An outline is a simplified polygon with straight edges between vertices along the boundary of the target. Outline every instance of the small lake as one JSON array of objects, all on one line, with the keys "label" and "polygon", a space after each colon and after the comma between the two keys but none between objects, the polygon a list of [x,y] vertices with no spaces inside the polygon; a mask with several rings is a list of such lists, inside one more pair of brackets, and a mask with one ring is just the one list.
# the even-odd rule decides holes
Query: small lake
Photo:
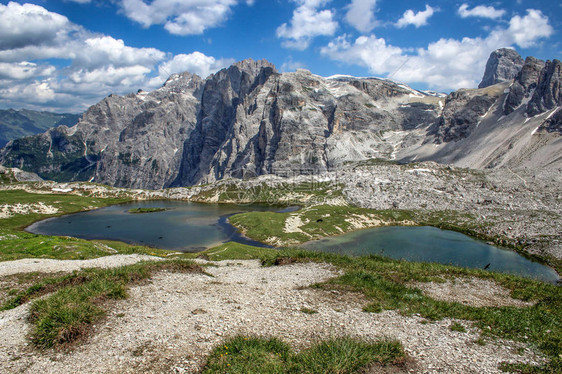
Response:
[{"label": "small lake", "polygon": [[[256,246],[268,247],[262,243],[245,238],[227,221],[229,216],[236,213],[250,211],[280,211],[281,208],[264,205],[250,205],[246,206],[215,204],[202,204],[178,201],[144,201],[119,205],[43,220],[28,227],[27,231],[37,234],[80,237],[86,239],[113,240],[171,250],[190,252],[197,252],[229,241],[233,241]],[[416,227],[394,226],[363,230],[307,243],[302,246],[308,249],[342,254],[357,255],[379,254],[397,259],[403,259],[412,261],[435,262],[475,268],[483,268],[490,263],[489,270],[511,273],[553,282],[558,279],[556,272],[547,266],[531,261],[512,251],[500,249],[456,232],[443,230],[431,227]],[[129,210],[138,208],[166,208],[164,211],[145,213],[129,213]],[[282,211],[292,211],[297,207],[290,207]]]},{"label": "small lake", "polygon": [[[176,250],[188,252],[197,252],[220,244],[229,241],[235,241],[256,246],[266,246],[262,243],[250,240],[244,237],[232,226],[227,221],[228,216],[237,213],[248,211],[276,211],[282,208],[260,205],[242,206],[222,204],[202,204],[178,201],[144,201],[111,206],[90,211],[52,218],[38,222],[25,229],[31,233],[47,235],[69,236],[87,239],[113,240],[171,250]],[[157,212],[145,213],[129,213],[129,210],[139,208],[165,208],[166,210]]]},{"label": "small lake", "polygon": [[309,242],[302,245],[305,249],[341,254],[345,254],[357,256],[368,255],[381,255],[396,259],[402,259],[419,262],[434,262],[449,265],[484,269],[489,263],[488,270],[509,273],[533,278],[549,282],[556,282],[559,278],[557,274],[552,268],[530,260],[513,251],[495,247],[457,232],[428,227],[388,226],[384,227],[361,230],[342,235]]}]

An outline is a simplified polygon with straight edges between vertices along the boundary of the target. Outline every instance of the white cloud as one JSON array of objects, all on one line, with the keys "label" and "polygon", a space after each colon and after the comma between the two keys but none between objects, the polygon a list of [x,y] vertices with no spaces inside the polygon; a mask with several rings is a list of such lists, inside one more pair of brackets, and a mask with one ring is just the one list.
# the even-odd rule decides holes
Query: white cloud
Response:
[{"label": "white cloud", "polygon": [[221,69],[230,65],[235,61],[232,59],[216,59],[211,56],[207,56],[200,52],[194,52],[190,54],[181,54],[174,56],[174,58],[161,64],[158,68],[159,73],[157,77],[151,79],[149,85],[154,87],[163,84],[169,76],[175,73],[190,72],[198,75],[203,78],[205,78]]},{"label": "white cloud", "polygon": [[84,83],[102,83],[108,86],[124,86],[129,87],[134,83],[144,83],[144,76],[149,73],[151,70],[141,65],[137,65],[120,67],[116,67],[112,65],[108,65],[97,69],[82,69],[72,72],[68,77],[72,82],[77,84]]},{"label": "white cloud", "polygon": [[17,63],[10,63],[0,62],[0,79],[16,80],[20,80],[27,79],[40,76],[49,76],[55,72],[55,67],[49,65],[45,65],[41,66],[31,62],[24,61]]},{"label": "white cloud", "polygon": [[337,38],[321,50],[322,54],[334,60],[346,63],[351,62],[368,68],[370,72],[376,75],[386,75],[394,79],[410,83],[424,83],[435,89],[456,89],[464,87],[475,87],[481,78],[489,55],[492,51],[498,48],[516,45],[522,47],[530,46],[542,38],[552,35],[553,31],[546,16],[536,10],[528,10],[525,16],[516,16],[511,19],[509,27],[496,29],[485,38],[441,39],[430,44],[425,48],[420,48],[413,53],[402,48],[390,45],[382,38],[374,36],[362,36],[354,40],[345,35]]},{"label": "white cloud", "polygon": [[[156,88],[164,82],[169,74],[189,70],[204,77],[213,72],[231,63],[232,60],[216,59],[198,52],[173,56],[154,48],[136,48],[127,46],[123,40],[91,32],[71,22],[65,17],[36,5],[10,3],[0,7],[0,107],[25,107],[37,109],[65,111],[81,111],[111,93],[123,94],[135,91],[140,88],[149,89]],[[44,60],[52,58],[59,60],[56,67]]]},{"label": "white cloud", "polygon": [[21,5],[15,2],[11,2],[6,5],[0,4],[0,51],[2,51],[41,45],[46,46],[50,45],[58,38],[58,34],[72,31],[75,27],[70,22],[67,18],[59,14],[47,11],[44,7],[31,4],[25,4]]},{"label": "white cloud", "polygon": [[292,57],[289,57],[281,66],[281,72],[293,72],[297,70],[298,69],[302,69],[306,68],[306,64],[303,63],[298,61],[294,61]]},{"label": "white cloud", "polygon": [[548,37],[553,34],[554,30],[550,25],[548,18],[539,10],[528,9],[526,17],[514,16],[510,21],[510,25],[508,31],[509,35],[513,37],[513,42],[524,48],[534,45],[537,40],[544,37]]},{"label": "white cloud", "polygon": [[118,40],[108,36],[95,36],[87,39],[83,41],[83,49],[80,50],[88,53],[73,53],[74,63],[84,67],[96,67],[111,64],[117,66],[128,66],[141,65],[147,67],[152,67],[160,61],[164,59],[166,53],[153,48],[135,48],[126,46],[123,40]]},{"label": "white cloud", "polygon": [[54,101],[56,97],[55,91],[50,86],[48,82],[34,82],[29,84],[20,84],[0,89],[0,102],[5,101],[20,101],[32,104],[43,104]]},{"label": "white cloud", "polygon": [[309,46],[313,38],[320,36],[333,36],[339,24],[334,19],[334,13],[330,10],[321,10],[317,9],[327,4],[328,0],[295,0],[299,6],[294,10],[290,25],[285,23],[278,27],[276,33],[278,38],[284,39],[283,46],[289,48],[304,50]]},{"label": "white cloud", "polygon": [[[143,0],[120,0],[123,13],[129,18],[139,23],[144,27],[148,27],[152,25],[163,24],[165,29],[172,34],[181,35],[191,35],[202,34],[206,29],[218,26],[226,20],[231,12],[231,8],[237,4],[240,0],[155,0],[148,3]],[[252,5],[253,1],[246,0],[245,4]]]},{"label": "white cloud", "polygon": [[378,23],[375,17],[376,6],[377,0],[352,0],[351,4],[349,5],[348,10],[345,16],[345,20],[356,29],[361,32],[366,33],[372,31],[374,27],[376,27]]},{"label": "white cloud", "polygon": [[458,13],[462,18],[473,17],[478,17],[494,19],[501,18],[506,12],[502,9],[497,9],[492,6],[485,6],[481,5],[477,6],[472,9],[468,9],[469,6],[465,3],[458,8]]},{"label": "white cloud", "polygon": [[421,26],[427,25],[427,20],[435,13],[435,9],[428,5],[427,4],[424,11],[420,11],[416,13],[410,9],[404,12],[403,16],[397,21],[396,26],[400,28],[403,28],[409,25],[413,25],[417,28]]}]

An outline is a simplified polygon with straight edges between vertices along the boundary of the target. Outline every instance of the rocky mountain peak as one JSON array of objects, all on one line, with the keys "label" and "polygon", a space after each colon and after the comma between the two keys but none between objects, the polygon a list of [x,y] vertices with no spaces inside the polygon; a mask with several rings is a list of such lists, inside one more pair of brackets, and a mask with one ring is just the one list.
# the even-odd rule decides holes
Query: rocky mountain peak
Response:
[{"label": "rocky mountain peak", "polygon": [[271,68],[276,73],[276,69],[274,64],[270,62],[265,59],[257,60],[258,61],[251,59],[253,58],[249,58],[235,63],[230,67],[235,67],[242,71],[246,72],[253,76],[257,76],[260,72],[262,68]]},{"label": "rocky mountain peak", "polygon": [[487,62],[485,72],[482,80],[478,87],[479,88],[484,88],[499,83],[514,79],[521,70],[524,64],[522,57],[515,50],[507,48],[502,48],[492,52]]}]

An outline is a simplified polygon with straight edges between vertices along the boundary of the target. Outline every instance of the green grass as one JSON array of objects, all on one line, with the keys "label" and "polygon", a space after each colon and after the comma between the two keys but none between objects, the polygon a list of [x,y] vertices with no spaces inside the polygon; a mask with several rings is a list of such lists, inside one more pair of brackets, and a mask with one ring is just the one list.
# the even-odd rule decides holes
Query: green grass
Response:
[{"label": "green grass", "polygon": [[154,207],[156,208],[138,208],[130,209],[129,208],[128,213],[136,214],[151,213],[166,211],[168,209],[164,208],[160,208]]},{"label": "green grass", "polygon": [[333,373],[337,374],[354,373],[361,369],[373,364],[385,365],[402,364],[405,355],[400,342],[387,340],[372,342],[362,341],[346,337],[342,338],[336,338],[316,343],[311,347],[295,354],[288,344],[276,338],[266,338],[238,336],[229,339],[213,350],[203,371],[204,374],[217,373],[264,374],[303,373]]},{"label": "green grass", "polygon": [[185,254],[185,256],[197,257],[201,257],[211,261],[236,260],[241,260],[258,259],[265,255],[274,256],[279,250],[268,248],[261,248],[242,244],[235,242],[229,242],[201,252],[190,254]]},{"label": "green grass", "polygon": [[465,327],[461,324],[457,322],[453,322],[449,327],[450,330],[452,331],[461,332],[463,333],[467,331]]},{"label": "green grass", "polygon": [[[511,275],[430,263],[418,263],[394,260],[377,256],[353,257],[298,250],[283,250],[273,255],[264,255],[262,260],[265,265],[312,261],[331,263],[344,271],[343,275],[313,286],[321,289],[362,292],[369,302],[363,310],[376,313],[385,310],[396,310],[405,315],[417,314],[429,320],[448,318],[470,321],[481,330],[483,336],[507,338],[527,343],[537,348],[551,359],[551,365],[561,369],[562,341],[562,289],[553,285]],[[440,301],[424,295],[422,291],[411,286],[411,282],[441,281],[453,277],[476,277],[493,280],[510,291],[512,297],[523,300],[536,302],[533,306],[523,307],[475,307],[453,302]]]},{"label": "green grass", "polygon": [[[286,244],[293,245],[328,236],[337,235],[354,230],[354,225],[347,220],[357,220],[362,221],[366,219],[379,220],[386,224],[395,224],[406,221],[411,221],[413,216],[410,212],[398,210],[375,210],[346,206],[320,205],[304,208],[296,212],[283,213],[267,212],[251,212],[234,215],[229,218],[230,223],[240,229],[250,238],[264,242],[271,242],[271,238],[275,238]],[[299,216],[304,224],[299,228],[304,232],[284,232],[285,222],[291,216]]]},{"label": "green grass", "polygon": [[300,309],[300,311],[306,314],[312,315],[313,314],[317,314],[318,312],[316,310],[304,307]]},{"label": "green grass", "polygon": [[49,292],[55,292],[47,297],[35,301],[31,304],[29,319],[33,326],[31,336],[32,343],[39,348],[48,348],[67,345],[87,336],[92,326],[105,315],[105,301],[113,299],[122,299],[127,297],[127,290],[129,285],[150,278],[153,273],[159,271],[188,272],[202,272],[201,268],[192,262],[184,260],[141,263],[112,269],[88,269],[58,278],[45,279],[42,283],[32,286],[6,303],[3,308],[14,307],[29,299],[34,298]]}]

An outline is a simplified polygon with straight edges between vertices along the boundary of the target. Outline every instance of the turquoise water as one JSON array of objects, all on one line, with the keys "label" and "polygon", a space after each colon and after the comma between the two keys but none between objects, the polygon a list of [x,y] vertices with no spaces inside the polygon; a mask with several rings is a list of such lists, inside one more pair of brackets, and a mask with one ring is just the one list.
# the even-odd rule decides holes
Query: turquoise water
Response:
[{"label": "turquoise water", "polygon": [[[86,212],[53,218],[38,222],[30,226],[27,230],[36,234],[72,236],[87,239],[101,239],[114,240],[172,250],[195,252],[229,241],[234,241],[259,246],[266,245],[245,238],[232,226],[228,224],[227,217],[235,213],[249,211],[279,211],[276,207],[257,205],[243,206],[215,204],[201,204],[177,201],[149,201],[117,205]],[[459,233],[430,227],[417,227],[395,226],[363,230],[307,243],[303,247],[309,249],[342,254],[357,255],[378,254],[397,259],[458,265],[463,267],[482,268],[489,264],[489,270],[506,272],[554,282],[559,278],[554,270],[541,264],[531,261],[512,251],[497,248]],[[127,213],[131,209],[152,207],[168,209],[160,212],[137,214]]]},{"label": "turquoise water", "polygon": [[510,250],[501,249],[471,238],[461,233],[430,227],[391,226],[357,231],[342,235],[305,243],[303,247],[307,249],[332,253],[354,255],[358,256],[375,254],[397,259],[404,259],[409,261],[430,262],[482,269],[486,267],[490,270],[525,276],[549,282],[555,282],[559,279],[557,273],[551,268],[530,260]]}]

